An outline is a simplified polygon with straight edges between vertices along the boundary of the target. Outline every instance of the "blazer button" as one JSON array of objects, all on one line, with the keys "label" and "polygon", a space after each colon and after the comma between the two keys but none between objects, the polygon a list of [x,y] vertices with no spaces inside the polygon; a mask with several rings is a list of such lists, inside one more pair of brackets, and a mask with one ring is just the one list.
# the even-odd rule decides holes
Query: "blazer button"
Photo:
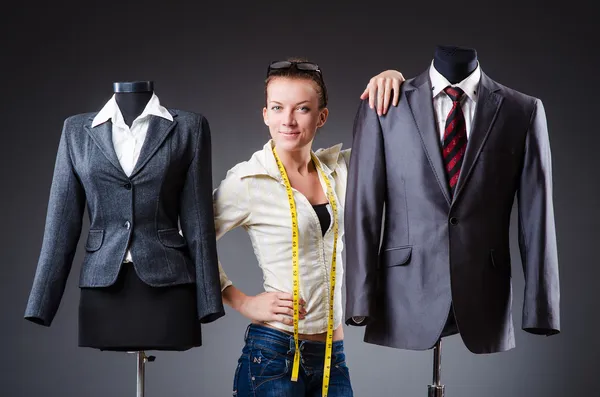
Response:
[{"label": "blazer button", "polygon": [[450,218],[450,223],[453,225],[457,225],[459,223],[457,218],[453,217]]},{"label": "blazer button", "polygon": [[131,229],[130,228],[130,222],[128,221],[126,221],[124,225],[127,230]]},{"label": "blazer button", "polygon": [[128,190],[131,190],[132,186],[132,184],[130,183],[126,183],[125,185],[124,183],[124,188]]}]

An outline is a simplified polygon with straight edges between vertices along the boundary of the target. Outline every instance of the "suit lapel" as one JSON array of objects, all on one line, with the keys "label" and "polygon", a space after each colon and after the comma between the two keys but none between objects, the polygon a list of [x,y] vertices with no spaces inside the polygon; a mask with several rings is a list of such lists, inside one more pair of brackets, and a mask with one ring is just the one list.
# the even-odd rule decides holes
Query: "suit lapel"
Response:
[{"label": "suit lapel", "polygon": [[421,137],[422,143],[430,164],[434,172],[439,185],[446,200],[450,206],[450,193],[442,157],[439,134],[435,125],[435,119],[431,89],[431,84],[428,76],[429,70],[428,70],[413,80],[414,89],[407,89],[405,93],[419,133]]},{"label": "suit lapel", "polygon": [[455,193],[453,202],[455,202],[467,183],[481,151],[493,126],[504,97],[496,93],[498,87],[482,72],[481,80],[479,86],[479,93],[470,135]]},{"label": "suit lapel", "polygon": [[125,175],[117,157],[112,140],[112,123],[110,120],[92,128],[91,125],[93,118],[90,118],[89,122],[85,126],[85,130],[98,147],[103,154],[116,169]]},{"label": "suit lapel", "polygon": [[156,152],[172,130],[177,124],[176,116],[175,112],[170,111],[174,119],[172,122],[161,117],[156,116],[152,116],[149,124],[148,129],[139,157],[131,174],[130,178],[133,178],[147,163]]}]

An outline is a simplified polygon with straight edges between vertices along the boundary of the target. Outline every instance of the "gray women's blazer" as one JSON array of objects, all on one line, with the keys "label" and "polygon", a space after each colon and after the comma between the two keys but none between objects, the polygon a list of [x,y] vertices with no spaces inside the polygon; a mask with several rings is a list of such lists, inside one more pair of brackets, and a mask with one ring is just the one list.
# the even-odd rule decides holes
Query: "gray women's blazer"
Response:
[{"label": "gray women's blazer", "polygon": [[[47,326],[51,324],[60,303],[81,232],[84,208],[87,203],[90,225],[85,245],[85,255],[80,274],[80,287],[107,287],[116,281],[128,247],[131,251],[136,272],[146,284],[157,287],[196,283],[198,317],[203,322],[211,322],[224,315],[219,279],[212,199],[211,141],[209,124],[202,115],[169,109],[173,117],[173,122],[153,115],[135,168],[129,178],[122,170],[112,143],[112,125],[110,121],[91,128],[96,112],[69,117],[65,122],[58,150],[51,190],[42,247],[25,315],[27,319]],[[179,221],[183,235],[179,234]]]},{"label": "gray women's blazer", "polygon": [[518,198],[518,225],[519,243],[525,278],[525,289],[522,327],[528,332],[549,335],[559,333],[559,278],[552,191],[551,155],[544,108],[541,101],[501,85],[482,73],[472,128],[455,194],[451,199],[441,153],[439,134],[435,126],[430,80],[427,71],[414,79],[408,80],[402,85],[401,102],[384,116],[379,116],[363,101],[356,117],[345,208],[347,297],[346,313],[347,323],[354,324],[352,316],[366,316],[365,342],[406,349],[422,350],[431,348],[441,336],[452,301],[457,325],[466,347],[474,353],[490,353],[508,350],[515,346],[511,307],[512,301],[511,260],[509,248],[509,224],[514,198]]}]

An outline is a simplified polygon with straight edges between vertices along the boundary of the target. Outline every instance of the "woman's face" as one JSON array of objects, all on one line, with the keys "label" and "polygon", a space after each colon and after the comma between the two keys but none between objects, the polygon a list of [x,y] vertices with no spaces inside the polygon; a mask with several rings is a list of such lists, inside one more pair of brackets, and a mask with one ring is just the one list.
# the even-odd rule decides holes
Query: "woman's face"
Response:
[{"label": "woman's face", "polygon": [[325,124],[328,113],[328,109],[318,109],[319,97],[316,83],[309,79],[281,77],[271,79],[267,87],[267,105],[263,110],[264,123],[269,127],[271,136],[278,150],[297,151],[311,145],[318,128]]}]

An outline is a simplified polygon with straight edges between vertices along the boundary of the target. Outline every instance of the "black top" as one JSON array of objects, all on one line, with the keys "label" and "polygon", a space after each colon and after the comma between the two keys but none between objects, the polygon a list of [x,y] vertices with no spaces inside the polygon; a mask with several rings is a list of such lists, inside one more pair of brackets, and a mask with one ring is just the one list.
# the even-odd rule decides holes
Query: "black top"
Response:
[{"label": "black top", "polygon": [[329,212],[327,208],[328,203],[325,203],[321,204],[313,205],[313,208],[315,211],[319,220],[321,227],[323,237],[324,236],[329,227],[331,222],[331,218]]}]

